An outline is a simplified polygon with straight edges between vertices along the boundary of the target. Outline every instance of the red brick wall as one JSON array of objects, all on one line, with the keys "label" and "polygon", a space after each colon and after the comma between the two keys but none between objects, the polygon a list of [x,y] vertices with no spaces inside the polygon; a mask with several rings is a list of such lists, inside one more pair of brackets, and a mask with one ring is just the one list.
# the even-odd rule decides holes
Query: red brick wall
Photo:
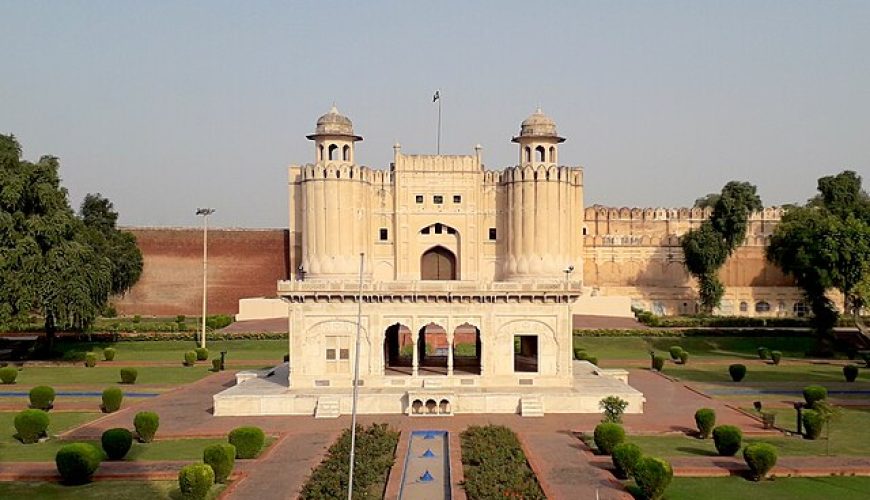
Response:
[{"label": "red brick wall", "polygon": [[[201,314],[202,300],[202,230],[194,228],[177,229],[163,228],[128,228],[136,237],[144,258],[144,267],[141,279],[124,297],[113,300],[119,314],[133,314],[162,316],[182,314],[194,316]],[[289,273],[288,231],[280,229],[261,230],[243,229],[210,229],[208,236],[208,314],[237,314],[238,300],[245,297],[276,296],[277,280],[286,279]]]}]

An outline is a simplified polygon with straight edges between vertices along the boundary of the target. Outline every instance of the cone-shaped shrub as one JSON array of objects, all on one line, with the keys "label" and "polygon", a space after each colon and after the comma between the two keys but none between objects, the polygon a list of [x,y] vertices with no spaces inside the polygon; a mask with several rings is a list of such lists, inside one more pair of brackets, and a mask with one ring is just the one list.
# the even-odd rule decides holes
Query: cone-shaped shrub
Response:
[{"label": "cone-shaped shrub", "polygon": [[240,427],[231,431],[228,436],[228,442],[236,447],[236,458],[241,459],[247,459],[256,458],[263,449],[265,442],[265,435],[261,428],[252,426],[250,427]]},{"label": "cone-shaped shrub", "polygon": [[115,357],[116,353],[116,349],[109,347],[110,348],[106,348],[103,350],[104,360],[107,361],[113,361]]},{"label": "cone-shaped shrub", "polygon": [[195,364],[196,358],[197,356],[195,351],[192,350],[190,351],[185,352],[184,357],[184,365],[187,366],[194,366]]},{"label": "cone-shaped shrub", "polygon": [[99,449],[92,445],[87,443],[74,443],[65,445],[59,449],[56,455],[56,467],[64,482],[68,484],[83,484],[89,482],[97,469],[102,459],[102,454]]},{"label": "cone-shaped shrub", "polygon": [[114,412],[120,409],[123,398],[123,392],[118,387],[111,387],[104,390],[102,394],[102,403],[101,408],[103,412],[108,413]]},{"label": "cone-shaped shrub", "polygon": [[200,361],[204,361],[208,359],[209,355],[209,350],[206,348],[205,348],[200,347],[193,350],[196,354],[196,360]]},{"label": "cone-shaped shrub", "polygon": [[825,400],[827,397],[827,391],[824,387],[817,385],[811,385],[803,388],[803,395],[806,402],[806,407],[812,409],[815,402],[818,401]]},{"label": "cone-shaped shrub", "polygon": [[134,368],[122,368],[120,370],[121,384],[135,384],[138,376],[138,371]]},{"label": "cone-shaped shrub", "polygon": [[742,431],[737,427],[730,425],[722,425],[714,428],[712,433],[716,450],[720,456],[734,456],[740,450],[742,441]]},{"label": "cone-shaped shrub", "polygon": [[215,481],[215,475],[213,470],[209,465],[202,463],[188,465],[182,468],[178,474],[179,488],[183,498],[193,500],[200,500],[206,498]]},{"label": "cone-shaped shrub", "polygon": [[88,367],[93,367],[96,365],[97,357],[95,353],[89,352],[90,353],[86,353],[85,366]]},{"label": "cone-shaped shrub", "polygon": [[851,365],[843,366],[843,372],[846,382],[854,382],[859,374],[859,368],[855,365]]},{"label": "cone-shaped shrub", "polygon": [[699,436],[701,439],[705,439],[709,438],[713,428],[715,427],[716,416],[714,410],[709,408],[702,408],[697,410],[694,416],[699,432]]},{"label": "cone-shaped shrub", "polygon": [[16,368],[9,366],[0,368],[0,381],[4,384],[14,384],[18,374],[18,370]]},{"label": "cone-shaped shrub", "polygon": [[152,412],[143,411],[137,413],[134,418],[134,425],[138,438],[142,442],[147,443],[152,441],[159,427],[159,414]]},{"label": "cone-shaped shrub", "polygon": [[53,388],[46,386],[38,386],[31,389],[29,392],[30,407],[33,408],[47,411],[51,409],[56,396],[55,390]]},{"label": "cone-shaped shrub", "polygon": [[133,436],[131,432],[124,428],[113,428],[105,431],[101,437],[101,444],[104,451],[110,460],[120,460],[124,458],[131,448],[133,440]]},{"label": "cone-shaped shrub", "polygon": [[731,377],[734,382],[740,382],[745,377],[747,370],[745,365],[741,364],[733,364],[729,366],[729,373]]},{"label": "cone-shaped shrub", "polygon": [[642,456],[642,452],[639,446],[633,443],[624,442],[615,446],[612,451],[611,456],[617,475],[622,478],[627,478],[632,476],[634,472],[637,463]]},{"label": "cone-shaped shrub", "polygon": [[781,361],[782,355],[781,351],[771,351],[771,359],[774,365],[778,365]]},{"label": "cone-shaped shrub", "polygon": [[215,477],[215,482],[222,483],[226,481],[234,468],[236,449],[232,444],[227,443],[208,445],[203,452],[203,461],[213,469]]},{"label": "cone-shaped shrub", "polygon": [[16,430],[18,438],[22,443],[27,444],[36,443],[41,437],[45,436],[50,420],[47,412],[37,409],[27,409],[17,414],[14,419],[14,426]]},{"label": "cone-shaped shrub", "polygon": [[673,477],[673,471],[671,465],[666,461],[658,458],[650,457],[643,457],[636,463],[634,474],[634,479],[644,499],[657,500],[661,498]]},{"label": "cone-shaped shrub", "polygon": [[802,417],[801,417],[804,429],[804,438],[811,440],[817,440],[821,434],[824,424],[823,418],[820,413],[814,410],[806,410],[802,412]]},{"label": "cone-shaped shrub", "polygon": [[661,372],[663,370],[665,362],[665,358],[661,356],[654,356],[653,361],[653,368],[657,371]]},{"label": "cone-shaped shrub", "polygon": [[619,444],[625,441],[625,432],[621,425],[614,423],[601,423],[596,426],[594,430],[594,441],[600,453],[606,455],[610,455],[614,447]]},{"label": "cone-shaped shrub", "polygon": [[766,476],[776,463],[777,459],[777,451],[775,447],[771,445],[762,443],[748,445],[744,448],[743,455],[745,461],[750,469],[751,476],[753,480],[758,481]]}]

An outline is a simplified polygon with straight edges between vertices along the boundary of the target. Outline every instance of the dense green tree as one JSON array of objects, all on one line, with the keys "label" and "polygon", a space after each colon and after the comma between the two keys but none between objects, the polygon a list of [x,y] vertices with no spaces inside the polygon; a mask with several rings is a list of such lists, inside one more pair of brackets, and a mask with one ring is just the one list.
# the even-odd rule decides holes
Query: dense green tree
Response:
[{"label": "dense green tree", "polygon": [[833,339],[832,330],[839,315],[827,294],[828,290],[838,290],[843,296],[846,310],[854,315],[859,322],[857,314],[867,303],[870,280],[870,198],[861,188],[861,178],[854,172],[846,171],[840,174],[821,178],[818,182],[819,195],[808,202],[806,206],[793,208],[786,213],[774,232],[766,252],[767,259],[792,276],[803,290],[810,304],[819,341],[817,348],[820,354],[830,353]]},{"label": "dense green tree", "polygon": [[[44,156],[36,163],[23,160],[19,143],[13,136],[0,135],[0,326],[13,327],[24,324],[34,313],[42,316],[50,345],[58,328],[86,329],[103,308],[114,288],[113,258],[102,253],[110,246],[94,244],[96,234],[89,234],[88,225],[74,213],[69,204],[67,190],[61,186],[57,157]],[[117,279],[119,290],[130,288],[132,272],[126,277]],[[130,248],[119,245],[118,258],[129,257]]]},{"label": "dense green tree", "polygon": [[725,185],[719,194],[710,194],[695,201],[696,206],[712,206],[713,210],[710,218],[699,227],[689,231],[681,238],[681,245],[684,253],[686,269],[698,280],[701,308],[703,312],[709,314],[718,306],[724,293],[724,286],[719,279],[718,272],[732,253],[745,239],[750,214],[762,208],[761,200],[756,192],[756,187],[749,183],[733,181]]},{"label": "dense green tree", "polygon": [[83,201],[80,210],[80,216],[85,226],[85,235],[87,239],[99,254],[107,258],[111,267],[112,294],[122,294],[129,290],[138,280],[141,275],[143,264],[143,260],[141,252],[136,244],[135,238],[131,233],[124,231],[119,231],[116,226],[118,214],[114,209],[112,202],[98,194],[87,194]]}]

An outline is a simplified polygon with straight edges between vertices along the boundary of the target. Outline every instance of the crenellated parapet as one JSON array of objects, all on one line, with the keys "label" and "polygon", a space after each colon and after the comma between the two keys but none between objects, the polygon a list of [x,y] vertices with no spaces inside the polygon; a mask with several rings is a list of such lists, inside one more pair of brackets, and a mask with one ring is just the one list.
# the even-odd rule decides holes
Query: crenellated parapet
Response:
[{"label": "crenellated parapet", "polygon": [[[584,213],[585,221],[609,220],[658,221],[702,221],[710,217],[713,208],[692,208],[682,207],[678,208],[650,207],[643,208],[615,207],[610,207],[599,205],[594,205],[587,208]],[[753,212],[748,218],[752,221],[779,221],[785,213],[785,209],[781,207],[767,207],[760,211]]]}]

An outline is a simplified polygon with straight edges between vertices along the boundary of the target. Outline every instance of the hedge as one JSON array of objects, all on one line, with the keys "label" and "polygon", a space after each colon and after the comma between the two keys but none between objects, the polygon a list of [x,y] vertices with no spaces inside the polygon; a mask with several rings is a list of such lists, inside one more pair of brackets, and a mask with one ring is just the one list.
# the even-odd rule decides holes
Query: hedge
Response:
[{"label": "hedge", "polygon": [[770,318],[735,316],[712,316],[708,315],[686,316],[658,316],[646,311],[635,309],[635,316],[638,321],[648,326],[672,328],[679,327],[729,327],[733,328],[762,327],[799,327],[808,328],[812,326],[809,318]]},{"label": "hedge", "polygon": [[4,384],[14,384],[18,374],[18,370],[13,367],[2,367],[0,370],[0,381]]},{"label": "hedge", "polygon": [[65,445],[58,450],[55,460],[57,469],[64,482],[68,484],[82,484],[90,482],[91,478],[98,467],[102,459],[102,453],[93,445],[86,443],[74,443]]},{"label": "hedge", "polygon": [[37,443],[41,437],[46,436],[46,432],[50,422],[49,415],[45,411],[37,409],[27,409],[17,414],[14,418],[14,426],[16,430],[18,439],[25,444]]},{"label": "hedge", "polygon": [[596,447],[601,454],[610,455],[614,447],[625,441],[625,431],[621,425],[614,423],[601,423],[596,426],[594,430],[593,436]]},{"label": "hedge", "polygon": [[185,466],[179,472],[178,476],[179,488],[183,498],[193,500],[205,499],[215,482],[215,474],[213,470],[209,465],[202,463],[198,463]]},{"label": "hedge", "polygon": [[737,337],[760,338],[789,336],[790,337],[816,337],[811,329],[773,328],[718,328],[656,328],[634,329],[574,329],[573,335],[579,337],[642,337],[665,338],[698,337]]},{"label": "hedge", "polygon": [[147,443],[152,441],[159,427],[159,415],[153,412],[143,411],[137,413],[134,418],[134,426],[139,440],[144,443]]},{"label": "hedge", "polygon": [[102,394],[102,401],[101,410],[105,413],[111,413],[116,411],[120,408],[123,398],[123,392],[118,387],[111,387],[104,390]]},{"label": "hedge", "polygon": [[633,443],[624,442],[615,446],[611,452],[611,456],[617,476],[623,478],[627,478],[632,476],[635,470],[637,463],[642,456],[642,452],[639,446]]},{"label": "hedge", "polygon": [[135,384],[138,376],[138,371],[134,368],[121,368],[120,371],[121,384]]},{"label": "hedge", "polygon": [[500,498],[521,498],[531,500],[542,500],[546,498],[534,473],[529,466],[525,455],[516,434],[508,427],[496,425],[470,426],[460,434],[466,494],[469,500],[476,500]]},{"label": "hedge", "polygon": [[228,436],[228,442],[236,447],[236,458],[241,459],[249,459],[256,458],[263,449],[265,442],[265,433],[258,427],[248,426],[250,427],[240,427],[232,430]]},{"label": "hedge", "polygon": [[105,431],[101,437],[101,445],[109,460],[120,460],[124,458],[132,446],[133,440],[133,436],[131,432],[124,428],[113,428]]},{"label": "hedge", "polygon": [[750,469],[751,476],[753,480],[758,481],[766,476],[769,471],[773,468],[777,461],[777,450],[774,446],[764,443],[750,444],[744,448],[743,455],[745,461]]},{"label": "hedge", "polygon": [[206,447],[203,451],[203,461],[213,469],[216,483],[223,483],[228,479],[234,468],[236,452],[236,448],[232,444],[224,443],[218,443]]},{"label": "hedge", "polygon": [[730,425],[722,425],[714,428],[712,433],[716,450],[720,456],[734,456],[740,450],[742,441],[742,432],[738,427]]},{"label": "hedge", "polygon": [[53,403],[56,397],[55,391],[52,387],[46,386],[38,386],[32,388],[29,392],[30,407],[36,409],[47,411],[53,408]]},{"label": "hedge", "polygon": [[673,478],[673,470],[670,464],[666,461],[658,458],[650,457],[643,457],[637,462],[634,473],[634,478],[642,497],[649,500],[657,500],[661,498]]},{"label": "hedge", "polygon": [[701,408],[695,412],[694,418],[699,431],[699,437],[702,439],[706,439],[710,437],[712,430],[715,426],[716,417],[715,410],[708,408]]}]

